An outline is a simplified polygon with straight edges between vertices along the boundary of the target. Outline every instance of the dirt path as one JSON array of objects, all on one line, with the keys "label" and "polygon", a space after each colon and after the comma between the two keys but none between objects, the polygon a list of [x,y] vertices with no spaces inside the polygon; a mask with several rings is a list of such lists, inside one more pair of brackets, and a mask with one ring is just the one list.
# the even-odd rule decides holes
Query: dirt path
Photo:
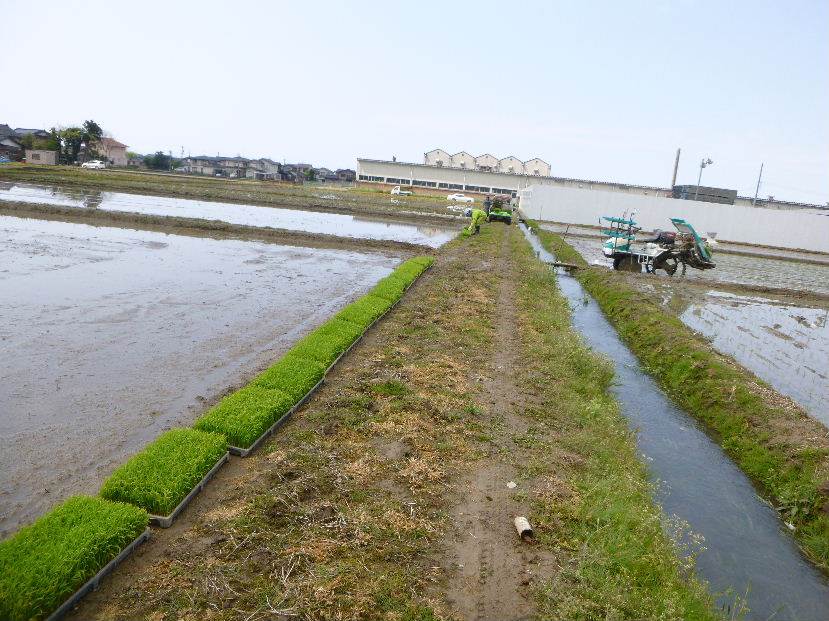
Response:
[{"label": "dirt path", "polygon": [[495,346],[483,381],[482,418],[492,431],[486,456],[459,486],[459,503],[450,511],[455,528],[446,540],[447,556],[444,561],[448,574],[447,598],[455,613],[462,619],[502,621],[525,618],[532,614],[531,587],[535,577],[549,571],[551,556],[519,540],[513,524],[514,517],[530,515],[522,491],[516,486],[514,491],[507,484],[518,479],[518,473],[511,460],[515,438],[527,432],[528,422],[518,412],[524,397],[516,384],[516,371],[521,345],[516,337],[514,267],[508,245],[508,236],[503,235],[497,264],[492,266],[501,274],[495,314]]}]

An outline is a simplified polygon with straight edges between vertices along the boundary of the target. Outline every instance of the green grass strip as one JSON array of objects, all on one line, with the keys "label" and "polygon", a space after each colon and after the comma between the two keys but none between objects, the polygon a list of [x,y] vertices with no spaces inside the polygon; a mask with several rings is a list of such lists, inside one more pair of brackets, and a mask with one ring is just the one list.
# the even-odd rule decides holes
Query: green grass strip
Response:
[{"label": "green grass strip", "polygon": [[[764,382],[742,367],[729,363],[676,317],[665,312],[609,270],[589,268],[583,258],[559,236],[536,227],[535,230],[545,247],[561,259],[585,267],[574,274],[597,301],[605,314],[648,371],[677,404],[707,425],[723,448],[748,476],[758,483],[775,502],[785,519],[796,526],[795,533],[807,554],[824,569],[829,569],[829,517],[821,509],[826,499],[818,492],[818,485],[828,477],[829,461],[827,451],[795,442],[781,441],[774,432],[773,422],[779,421],[784,428],[791,424],[792,414],[766,401],[755,388]],[[818,425],[803,415],[803,422],[820,430]]]},{"label": "green grass strip", "polygon": [[45,618],[99,571],[145,530],[148,522],[147,512],[137,507],[93,497],[77,496],[68,499],[30,525],[21,529],[11,538],[0,543],[0,618],[11,621],[22,621]]},{"label": "green grass strip", "polygon": [[227,451],[227,443],[224,436],[191,429],[174,429],[163,434],[115,471],[105,482],[101,490],[101,496],[109,500],[125,502],[138,506],[154,514],[166,516],[177,506]]},{"label": "green grass strip", "polygon": [[316,361],[304,358],[291,354],[287,354],[276,363],[254,379],[253,385],[268,389],[276,389],[281,391],[289,397],[292,403],[298,403],[324,376],[327,367]]},{"label": "green grass strip", "polygon": [[294,406],[295,401],[281,390],[270,389],[251,384],[222,399],[220,403],[198,419],[195,425],[196,429],[222,434],[233,447],[248,448],[282,416]]}]

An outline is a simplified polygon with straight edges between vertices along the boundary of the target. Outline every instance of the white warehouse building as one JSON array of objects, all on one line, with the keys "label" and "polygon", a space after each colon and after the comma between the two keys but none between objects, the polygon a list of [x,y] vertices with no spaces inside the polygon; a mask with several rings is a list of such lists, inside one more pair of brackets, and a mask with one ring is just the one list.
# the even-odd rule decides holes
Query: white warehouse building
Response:
[{"label": "white warehouse building", "polygon": [[451,155],[446,151],[441,149],[435,149],[424,154],[424,165],[465,169],[472,170],[480,170],[486,172],[498,172],[549,177],[551,169],[549,164],[539,158],[533,158],[525,163],[512,155],[499,160],[490,154],[485,154],[475,157],[464,151]]}]

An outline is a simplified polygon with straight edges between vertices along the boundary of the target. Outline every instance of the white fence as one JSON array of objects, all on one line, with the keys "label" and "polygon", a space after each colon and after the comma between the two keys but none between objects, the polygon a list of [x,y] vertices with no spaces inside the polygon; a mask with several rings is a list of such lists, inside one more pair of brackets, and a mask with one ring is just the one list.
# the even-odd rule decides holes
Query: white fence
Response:
[{"label": "white fence", "polygon": [[672,229],[669,218],[675,217],[687,219],[702,236],[716,235],[716,240],[775,247],[829,253],[829,210],[779,210],[630,194],[543,185],[535,185],[520,192],[522,213],[532,219],[581,225],[598,225],[602,216],[622,216],[624,212],[629,216],[633,211],[636,222],[646,230]]}]

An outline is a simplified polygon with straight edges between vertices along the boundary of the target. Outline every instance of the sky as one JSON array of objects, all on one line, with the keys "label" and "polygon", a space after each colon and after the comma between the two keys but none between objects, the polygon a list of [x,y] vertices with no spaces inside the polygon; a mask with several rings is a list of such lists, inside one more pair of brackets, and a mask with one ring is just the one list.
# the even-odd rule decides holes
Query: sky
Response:
[{"label": "sky", "polygon": [[829,0],[756,1],[489,1],[348,2],[180,1],[104,2],[0,0],[4,52],[0,56],[0,122],[16,127],[48,128],[92,119],[134,151],[259,157],[355,169],[357,157],[419,162],[432,148],[548,160],[555,176],[669,186],[677,147],[682,149],[677,183],[695,184],[703,156],[715,162],[704,170],[702,184],[737,189],[741,195],[753,195],[761,162],[766,164],[759,196],[822,204],[829,202]]}]

